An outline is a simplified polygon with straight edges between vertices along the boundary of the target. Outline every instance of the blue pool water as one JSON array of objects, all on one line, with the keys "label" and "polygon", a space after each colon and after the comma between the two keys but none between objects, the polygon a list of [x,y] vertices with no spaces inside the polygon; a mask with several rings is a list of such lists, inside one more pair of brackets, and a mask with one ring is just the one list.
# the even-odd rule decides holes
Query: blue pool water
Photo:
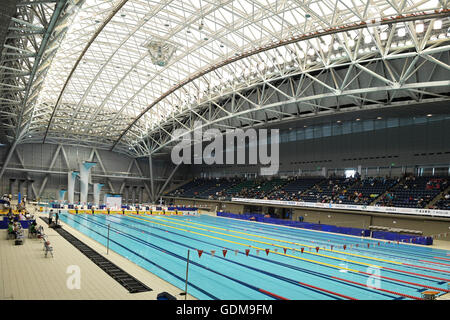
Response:
[{"label": "blue pool water", "polygon": [[[59,219],[105,246],[107,242],[108,223],[110,227],[109,248],[184,291],[188,249],[190,253],[188,292],[199,299],[215,299],[262,300],[279,299],[324,300],[347,299],[384,300],[407,300],[422,297],[421,292],[427,289],[447,293],[450,280],[450,257],[448,251],[430,248],[365,239],[321,232],[204,215],[199,216],[77,215],[63,213]],[[200,257],[197,250],[203,250]]]}]

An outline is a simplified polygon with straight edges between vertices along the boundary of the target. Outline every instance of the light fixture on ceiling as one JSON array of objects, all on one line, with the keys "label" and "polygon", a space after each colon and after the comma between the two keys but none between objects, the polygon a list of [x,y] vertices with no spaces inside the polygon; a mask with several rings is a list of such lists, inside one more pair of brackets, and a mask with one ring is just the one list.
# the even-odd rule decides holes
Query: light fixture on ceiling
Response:
[{"label": "light fixture on ceiling", "polygon": [[417,24],[415,29],[417,33],[420,33],[424,32],[424,25],[423,23],[419,23]]},{"label": "light fixture on ceiling", "polygon": [[434,30],[442,28],[442,20],[435,20],[433,24],[433,29],[436,29]]},{"label": "light fixture on ceiling", "polygon": [[432,114],[427,114],[427,117],[432,117]]}]

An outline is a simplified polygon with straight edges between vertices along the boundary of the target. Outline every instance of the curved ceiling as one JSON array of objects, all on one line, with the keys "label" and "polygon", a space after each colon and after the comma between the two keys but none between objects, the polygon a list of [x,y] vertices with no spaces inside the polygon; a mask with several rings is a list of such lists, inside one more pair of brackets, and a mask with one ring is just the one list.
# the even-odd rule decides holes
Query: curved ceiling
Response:
[{"label": "curved ceiling", "polygon": [[[266,113],[254,114],[269,110],[282,118],[299,116],[304,113],[298,103],[307,104],[312,113],[335,111],[341,106],[352,104],[356,108],[381,106],[381,101],[396,102],[391,91],[403,91],[396,97],[408,97],[411,101],[423,102],[426,98],[445,99],[450,87],[448,73],[449,12],[446,1],[376,0],[367,1],[355,0],[286,1],[272,0],[232,0],[211,1],[201,0],[161,1],[139,0],[71,0],[66,2],[73,6],[68,19],[58,19],[53,29],[65,31],[53,44],[54,55],[45,62],[48,66],[38,92],[21,119],[26,129],[20,136],[20,142],[43,142],[93,145],[137,156],[147,154],[160,149],[173,139],[171,132],[177,128],[193,128],[187,117],[201,119],[209,125],[233,128],[245,125],[245,121],[253,125],[269,119]],[[167,60],[157,65],[157,44],[167,52]],[[236,96],[249,105],[246,109],[233,106]],[[429,78],[421,78],[416,74],[425,67],[431,74]],[[288,94],[288,86],[299,88],[297,94]],[[206,110],[218,117],[206,117]],[[382,91],[388,98],[376,96]],[[362,79],[357,88],[354,80]],[[147,49],[154,43],[156,50]],[[268,108],[263,102],[272,104]]]}]

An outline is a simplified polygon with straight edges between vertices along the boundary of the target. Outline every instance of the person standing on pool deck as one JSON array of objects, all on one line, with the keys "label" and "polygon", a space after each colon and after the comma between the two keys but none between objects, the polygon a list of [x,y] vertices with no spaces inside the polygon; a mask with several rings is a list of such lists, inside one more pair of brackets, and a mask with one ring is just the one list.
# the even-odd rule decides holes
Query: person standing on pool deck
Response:
[{"label": "person standing on pool deck", "polygon": [[53,211],[51,208],[49,215],[49,226],[51,226],[53,218]]},{"label": "person standing on pool deck", "polygon": [[57,226],[58,225],[59,217],[59,209],[56,213],[55,218],[55,225]]}]

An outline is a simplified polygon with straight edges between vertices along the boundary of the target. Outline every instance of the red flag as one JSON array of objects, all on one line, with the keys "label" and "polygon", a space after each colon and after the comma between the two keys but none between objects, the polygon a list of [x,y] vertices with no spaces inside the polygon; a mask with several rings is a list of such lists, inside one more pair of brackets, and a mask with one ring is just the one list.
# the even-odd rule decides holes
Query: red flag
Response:
[{"label": "red flag", "polygon": [[345,250],[346,249],[346,245],[343,245],[343,249]]},{"label": "red flag", "polygon": [[283,248],[284,252],[284,254],[286,254],[287,248]]},{"label": "red flag", "polygon": [[358,244],[356,244],[356,247],[358,247]]},{"label": "red flag", "polygon": [[222,250],[224,258],[226,255],[227,251],[225,248],[224,250]]},{"label": "red flag", "polygon": [[248,256],[250,251],[250,249],[246,249],[245,252],[246,256]]},{"label": "red flag", "polygon": [[369,242],[367,245],[368,249],[370,246]]},{"label": "red flag", "polygon": [[318,247],[315,248],[317,253],[319,251],[319,247]]},{"label": "red flag", "polygon": [[237,255],[239,251],[237,248],[234,252],[235,254],[236,255]]},{"label": "red flag", "polygon": [[199,250],[197,249],[199,257],[200,258],[203,252],[203,250]]},{"label": "red flag", "polygon": [[380,246],[380,242],[378,242],[378,246]]},{"label": "red flag", "polygon": [[215,250],[211,250],[211,255],[214,257],[216,251]]},{"label": "red flag", "polygon": [[390,241],[388,241],[388,244],[390,244]]},{"label": "red flag", "polygon": [[270,250],[271,249],[265,249],[266,255],[268,255]]},{"label": "red flag", "polygon": [[304,249],[302,246],[301,251],[302,254],[304,250]]}]

